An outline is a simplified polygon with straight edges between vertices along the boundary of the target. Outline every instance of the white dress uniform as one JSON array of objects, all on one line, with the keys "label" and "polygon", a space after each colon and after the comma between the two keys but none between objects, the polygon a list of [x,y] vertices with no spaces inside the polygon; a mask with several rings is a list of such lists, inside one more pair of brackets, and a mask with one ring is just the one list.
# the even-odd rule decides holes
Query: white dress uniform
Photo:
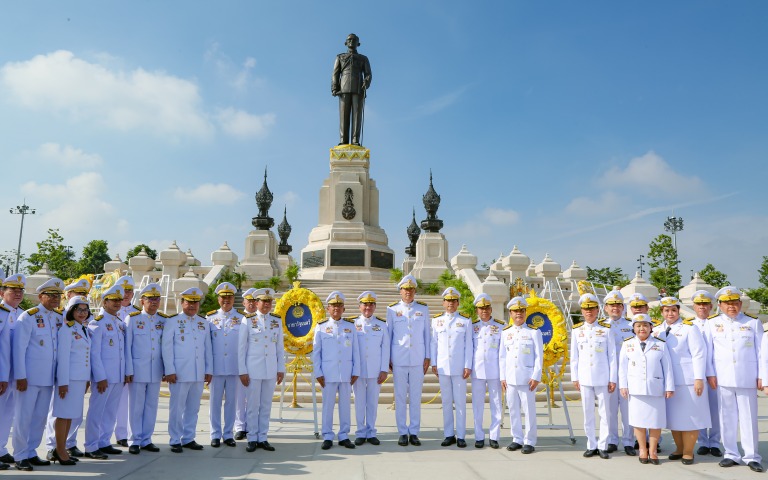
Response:
[{"label": "white dress uniform", "polygon": [[199,315],[191,317],[182,312],[166,320],[162,338],[162,353],[165,375],[177,375],[177,382],[169,385],[171,395],[170,399],[168,427],[171,445],[183,445],[194,441],[198,415],[206,374],[212,374],[213,362],[209,321]]},{"label": "white dress uniform", "polygon": [[[526,323],[519,326],[512,324],[503,329],[499,358],[500,380],[507,383],[507,402],[509,407],[510,417],[511,434],[515,443],[526,445],[535,446],[537,441],[537,431],[535,391],[531,391],[528,384],[529,380],[541,381],[543,362],[543,341],[541,331],[530,328]],[[521,415],[524,411],[526,419],[525,435],[523,433]]]},{"label": "white dress uniform", "polygon": [[[9,347],[7,351],[9,356],[9,369],[8,380],[9,386],[5,393],[0,396],[0,412],[8,412],[8,414],[0,415],[0,457],[8,455],[7,444],[14,418],[16,390],[14,378],[13,356],[12,352],[13,338],[13,331],[18,318],[23,312],[22,308],[9,306],[3,302],[1,305],[8,310],[5,327],[8,337]],[[6,284],[9,280],[10,279],[6,279]]]},{"label": "white dress uniform", "polygon": [[374,316],[367,318],[362,315],[353,319],[356,331],[360,362],[360,375],[353,387],[355,398],[355,408],[357,429],[354,437],[364,439],[377,437],[376,422],[380,389],[381,385],[378,384],[378,375],[389,370],[390,347],[390,339],[385,320]]},{"label": "white dress uniform", "polygon": [[[596,449],[605,450],[609,434],[608,417],[608,383],[616,383],[618,363],[616,357],[615,345],[609,324],[602,321],[596,321],[591,324],[585,322],[575,325],[571,333],[571,380],[579,382],[584,416],[584,428],[587,439],[587,449],[592,450]],[[598,401],[598,410],[600,418],[600,439],[596,438],[595,432],[594,403],[596,397]]]},{"label": "white dress uniform", "polygon": [[[209,415],[211,440],[220,439],[233,439],[234,435],[233,431],[235,420],[238,384],[240,384],[238,360],[238,337],[244,317],[233,308],[226,312],[222,308],[208,313],[206,317],[210,325],[213,360],[213,376],[210,386],[210,406]],[[222,403],[224,403],[224,423],[223,428],[221,423]]]},{"label": "white dress uniform", "polygon": [[[6,390],[0,397],[0,404],[5,405],[11,391],[16,389],[11,380],[11,332],[12,326],[9,320],[10,310],[4,306],[0,304],[0,382],[8,383]],[[2,416],[5,417],[0,423],[9,423],[13,419],[12,410],[0,410],[4,412]],[[5,438],[0,440],[0,444],[4,445],[7,439],[8,433],[7,431]],[[0,456],[7,454],[5,450]]]},{"label": "white dress uniform", "polygon": [[339,405],[339,424],[338,441],[348,439],[350,424],[351,376],[360,376],[360,360],[354,321],[343,319],[335,320],[329,318],[317,324],[314,332],[312,359],[315,378],[324,376],[325,384],[322,394],[322,434],[324,440],[333,440],[334,436],[333,427],[333,414],[337,393]]},{"label": "white dress uniform", "polygon": [[[420,430],[422,388],[424,379],[424,362],[431,353],[430,317],[427,305],[419,301],[414,301],[408,304],[401,300],[388,306],[386,316],[391,348],[390,361],[393,367],[393,378],[395,401],[396,422],[399,435],[418,435]],[[408,423],[408,412],[410,412],[410,423]]]},{"label": "white dress uniform", "polygon": [[[619,445],[619,436],[618,432],[619,422],[619,413],[621,416],[622,433],[621,438],[621,445],[625,447],[634,445],[634,433],[629,421],[628,414],[628,400],[623,398],[617,388],[613,393],[609,394],[609,433],[608,444],[612,444]],[[615,343],[616,354],[616,361],[620,360],[618,354],[621,350],[624,340],[634,336],[631,322],[625,317],[621,317],[617,319],[608,318]]]},{"label": "white dress uniform", "polygon": [[[68,321],[58,330],[58,353],[56,377],[56,388],[53,397],[52,415],[56,418],[71,419],[82,417],[86,386],[91,377],[91,341],[87,326],[81,324],[75,321]],[[58,387],[68,385],[67,395],[62,399],[58,393]]]},{"label": "white dress uniform", "polygon": [[[246,433],[248,429],[247,420],[247,396],[248,388],[238,382],[237,393],[236,391],[237,398],[235,418],[234,428],[236,438],[240,432]],[[254,288],[250,288],[242,293],[243,300],[253,300],[256,289]],[[244,317],[248,314],[256,312],[249,312],[244,309],[237,311]]]},{"label": "white dress uniform", "polygon": [[455,435],[460,439],[464,439],[466,432],[466,410],[467,380],[463,378],[464,369],[471,369],[473,361],[473,332],[471,320],[461,315],[457,312],[451,313],[447,312],[432,318],[431,366],[437,367],[440,387],[443,414],[444,436],[451,437]]},{"label": "white dress uniform", "polygon": [[[707,394],[711,427],[701,429],[697,440],[699,445],[708,448],[720,448],[721,444],[720,423],[719,414],[717,389],[712,389],[705,380],[705,390]],[[693,324],[698,327],[703,339],[704,335],[705,326],[709,319],[697,318],[693,318]],[[704,340],[705,348],[708,349],[706,339]]]},{"label": "white dress uniform", "polygon": [[61,314],[51,311],[41,306],[28,310],[20,315],[13,330],[13,344],[12,349],[15,380],[26,379],[28,386],[25,392],[16,391],[15,416],[13,427],[13,440],[14,458],[16,462],[36,456],[36,450],[41,441],[52,397],[58,347],[58,333],[56,325],[61,322]]},{"label": "white dress uniform", "polygon": [[[760,347],[763,335],[763,325],[758,319],[750,317],[740,312],[735,318],[731,318],[723,313],[707,321],[705,329],[705,339],[708,350],[707,376],[717,376],[719,410],[722,441],[725,451],[724,457],[737,462],[761,462],[761,457],[757,451],[758,443],[757,410],[757,393],[756,389],[759,370]],[[739,454],[737,443],[737,431],[739,432],[744,455]]]},{"label": "white dress uniform", "polygon": [[474,435],[475,441],[484,441],[483,419],[485,406],[485,393],[487,388],[490,407],[490,421],[489,436],[490,440],[498,441],[500,437],[500,426],[502,420],[500,366],[499,360],[502,331],[507,322],[491,317],[488,321],[476,320],[472,323],[473,331],[473,362],[471,379],[472,391],[472,402],[474,422]]},{"label": "white dress uniform", "polygon": [[[91,338],[92,372],[92,386],[86,420],[85,439],[85,452],[93,452],[102,448],[110,447],[112,434],[114,430],[120,397],[125,380],[125,323],[118,317],[105,312],[91,320],[89,324],[89,331]],[[96,384],[103,380],[107,380],[108,385],[104,393],[99,393]]]},{"label": "white dress uniform", "polygon": [[[124,384],[121,389],[120,398],[118,403],[116,419],[114,430],[116,440],[127,440],[131,438],[131,434],[129,420],[129,396],[130,384]],[[126,324],[130,314],[143,311],[141,309],[132,304],[125,306],[121,306],[117,316]]]},{"label": "white dress uniform", "polygon": [[697,327],[689,320],[678,319],[674,324],[670,325],[665,321],[653,329],[653,335],[664,340],[671,359],[676,389],[674,395],[666,400],[667,420],[666,428],[677,431],[691,431],[709,427],[711,423],[709,412],[708,396],[704,394],[697,396],[694,390],[694,380],[698,379],[706,383],[706,363],[707,351],[703,336]]},{"label": "white dress uniform", "polygon": [[129,390],[129,410],[128,414],[130,435],[129,445],[143,447],[151,443],[156,421],[160,389],[164,368],[162,354],[162,339],[165,323],[168,316],[159,312],[151,316],[143,310],[129,315],[126,327],[126,375],[133,376],[132,381],[128,386]]},{"label": "white dress uniform", "polygon": [[238,367],[239,375],[249,375],[249,385],[246,389],[247,395],[247,415],[246,422],[248,426],[247,437],[248,442],[267,442],[271,409],[278,373],[286,373],[282,324],[280,317],[270,314],[255,313],[247,314],[239,329]]},{"label": "white dress uniform", "polygon": [[665,391],[675,391],[673,368],[668,349],[664,342],[650,335],[645,341],[643,346],[637,337],[630,337],[624,342],[620,352],[619,369],[619,388],[628,388],[629,398],[629,421],[632,427],[654,429],[665,428],[668,420],[665,404]]}]

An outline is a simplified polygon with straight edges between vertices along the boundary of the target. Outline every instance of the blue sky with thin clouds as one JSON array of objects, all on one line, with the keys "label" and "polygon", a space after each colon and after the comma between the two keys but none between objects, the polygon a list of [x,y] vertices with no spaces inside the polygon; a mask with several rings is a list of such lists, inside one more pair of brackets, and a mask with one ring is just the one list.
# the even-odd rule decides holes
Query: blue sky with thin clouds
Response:
[{"label": "blue sky with thin clouds", "polygon": [[[279,223],[286,206],[296,258],[317,221],[319,188],[329,172],[328,150],[338,142],[337,101],[329,92],[333,60],[350,32],[357,33],[374,72],[366,112],[363,144],[371,150],[371,174],[380,189],[380,221],[401,263],[413,206],[420,221],[425,215],[421,200],[432,171],[452,257],[464,245],[486,263],[517,246],[538,263],[547,252],[566,269],[574,259],[583,267],[619,266],[631,276],[668,215],[683,216],[686,228],[677,236],[684,275],[711,262],[739,286],[757,286],[757,268],[768,251],[765,175],[768,152],[768,56],[768,4],[760,1],[544,2],[356,2],[259,2],[255,1],[14,2],[4,5],[0,21],[0,155],[5,172],[0,198],[7,209],[24,200],[39,211],[27,219],[22,250],[27,253],[55,227],[78,252],[89,239],[108,239],[112,255],[141,242],[162,250],[173,240],[208,264],[211,252],[225,241],[241,256],[265,170],[275,198],[271,213]],[[16,248],[19,217],[6,214],[0,252]]]}]

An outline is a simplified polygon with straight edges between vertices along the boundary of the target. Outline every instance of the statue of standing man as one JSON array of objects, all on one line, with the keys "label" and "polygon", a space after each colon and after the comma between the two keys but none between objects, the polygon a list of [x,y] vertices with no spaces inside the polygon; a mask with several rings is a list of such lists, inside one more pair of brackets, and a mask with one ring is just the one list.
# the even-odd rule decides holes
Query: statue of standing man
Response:
[{"label": "statue of standing man", "polygon": [[[345,44],[348,48],[348,52],[337,55],[333,70],[331,91],[333,96],[339,96],[340,128],[340,145],[351,144],[359,146],[362,136],[363,121],[366,92],[370,85],[372,77],[370,65],[367,57],[357,53],[357,48],[360,44],[358,36],[353,33],[347,36]],[[351,128],[351,142],[350,139],[350,126]]]}]

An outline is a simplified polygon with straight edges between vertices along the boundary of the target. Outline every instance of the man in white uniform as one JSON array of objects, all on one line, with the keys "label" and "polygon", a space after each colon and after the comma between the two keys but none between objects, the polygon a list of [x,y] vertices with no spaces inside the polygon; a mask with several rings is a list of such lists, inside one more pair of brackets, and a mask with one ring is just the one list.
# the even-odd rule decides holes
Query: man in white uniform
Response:
[{"label": "man in white uniform", "polygon": [[[235,433],[234,440],[243,440],[247,438],[247,396],[248,388],[240,382],[237,389],[237,403],[236,408],[234,429]],[[242,315],[246,316],[257,312],[257,301],[254,296],[255,288],[250,288],[242,293],[243,304],[244,308],[238,312]]]},{"label": "man in white uniform", "polygon": [[23,274],[15,274],[5,278],[2,282],[2,307],[8,310],[7,324],[5,328],[7,329],[9,344],[8,354],[10,357],[9,364],[8,387],[4,393],[0,393],[0,412],[7,412],[0,416],[0,462],[7,464],[15,464],[15,459],[6,448],[14,418],[16,390],[15,386],[12,349],[13,341],[13,330],[18,317],[24,312],[19,306],[23,298],[26,279]]},{"label": "man in white uniform", "polygon": [[485,394],[487,389],[489,400],[490,412],[489,444],[492,449],[499,449],[500,427],[502,418],[501,385],[499,367],[499,357],[501,334],[502,329],[506,326],[506,322],[492,317],[491,299],[489,295],[482,293],[475,297],[474,302],[478,319],[473,322],[473,343],[474,355],[472,371],[472,401],[474,425],[475,448],[483,448],[485,436],[483,428],[483,419],[485,407]]},{"label": "man in white uniform", "polygon": [[[4,396],[9,391],[9,382],[11,366],[11,355],[10,332],[12,327],[8,319],[11,311],[6,307],[0,305],[0,397]],[[0,292],[2,292],[2,283],[5,279],[5,274],[4,270],[0,269]],[[10,465],[0,460],[0,470],[5,470],[9,469]],[[5,415],[11,418],[12,415]]]},{"label": "man in white uniform", "polygon": [[[722,457],[722,452],[720,448],[720,425],[717,389],[707,386],[706,387],[708,397],[711,423],[712,427],[708,429],[700,429],[698,439],[699,447],[696,453],[698,455],[711,455],[715,457]],[[694,325],[698,327],[703,335],[705,330],[707,321],[717,315],[711,315],[714,301],[714,297],[707,290],[698,290],[692,295],[693,306],[696,316],[693,320]]]},{"label": "man in white uniform", "polygon": [[[128,416],[129,386],[126,382],[122,387],[119,401],[117,409],[116,423],[114,429],[116,444],[128,448],[128,439],[130,435]],[[115,284],[123,287],[123,298],[117,316],[126,324],[130,314],[136,312],[141,312],[141,309],[133,305],[135,283],[133,279],[130,275],[124,275],[117,280]]]}]

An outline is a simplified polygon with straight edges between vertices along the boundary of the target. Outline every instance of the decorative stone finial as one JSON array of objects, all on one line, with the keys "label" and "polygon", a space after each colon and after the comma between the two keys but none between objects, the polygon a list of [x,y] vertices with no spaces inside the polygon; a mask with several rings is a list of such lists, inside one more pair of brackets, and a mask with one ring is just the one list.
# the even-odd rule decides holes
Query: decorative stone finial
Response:
[{"label": "decorative stone finial", "polygon": [[412,222],[407,228],[406,232],[408,237],[410,241],[410,245],[405,249],[405,253],[411,257],[415,257],[416,253],[416,242],[417,242],[421,232],[421,230],[416,222],[415,217],[415,208],[414,206],[412,216]]},{"label": "decorative stone finial", "polygon": [[440,195],[438,195],[433,186],[432,173],[430,168],[430,182],[428,190],[424,196],[423,194],[423,203],[427,214],[427,218],[421,222],[421,227],[424,231],[437,233],[443,226],[443,221],[438,219],[436,214],[440,204]]},{"label": "decorative stone finial", "polygon": [[287,242],[291,232],[292,228],[287,220],[287,207],[284,207],[284,217],[282,221],[278,226],[277,230],[280,238],[280,242],[278,246],[278,254],[288,255],[292,251],[292,247]]},{"label": "decorative stone finial", "polygon": [[274,219],[270,217],[268,212],[273,200],[273,195],[269,189],[267,183],[267,170],[265,166],[264,180],[262,187],[256,194],[255,199],[259,210],[258,215],[252,219],[252,225],[260,230],[269,230],[274,224]]}]

